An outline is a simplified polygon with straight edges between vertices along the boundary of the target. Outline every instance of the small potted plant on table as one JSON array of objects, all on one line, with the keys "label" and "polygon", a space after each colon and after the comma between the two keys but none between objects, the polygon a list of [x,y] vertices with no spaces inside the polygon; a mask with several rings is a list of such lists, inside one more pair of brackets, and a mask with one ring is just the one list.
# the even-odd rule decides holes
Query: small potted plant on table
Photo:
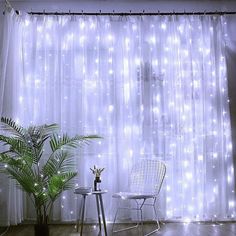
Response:
[{"label": "small potted plant on table", "polygon": [[93,170],[91,167],[90,169],[95,176],[94,183],[94,191],[98,191],[102,190],[100,188],[101,178],[101,174],[104,169],[105,168],[97,168],[94,164]]}]

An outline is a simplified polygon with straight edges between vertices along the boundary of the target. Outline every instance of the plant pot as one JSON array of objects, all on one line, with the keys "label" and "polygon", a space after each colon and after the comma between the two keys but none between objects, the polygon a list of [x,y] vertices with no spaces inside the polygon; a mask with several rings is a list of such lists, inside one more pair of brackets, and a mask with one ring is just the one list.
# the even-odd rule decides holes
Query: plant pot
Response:
[{"label": "plant pot", "polygon": [[94,191],[100,191],[101,190],[100,185],[101,181],[100,177],[96,177],[94,181]]},{"label": "plant pot", "polygon": [[33,235],[38,236],[49,236],[49,226],[46,224],[37,224],[35,225],[34,226],[34,230],[35,234]]}]

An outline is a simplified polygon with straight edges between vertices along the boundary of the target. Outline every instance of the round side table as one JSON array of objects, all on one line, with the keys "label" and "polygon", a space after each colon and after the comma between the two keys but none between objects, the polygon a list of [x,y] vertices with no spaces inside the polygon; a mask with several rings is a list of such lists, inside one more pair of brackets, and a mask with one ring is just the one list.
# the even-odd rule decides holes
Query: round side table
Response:
[{"label": "round side table", "polygon": [[[102,195],[108,192],[106,191],[108,190],[96,191],[92,191],[88,193],[86,193],[78,191],[75,190],[74,194],[78,194],[82,196],[82,203],[80,209],[81,226],[80,231],[80,235],[82,236],[83,230],[84,221],[84,217],[86,202],[86,197],[90,195],[94,195],[96,198],[97,211],[98,217],[99,227],[100,233],[102,228],[101,222],[101,218],[100,211],[101,210],[104,229],[105,236],[107,236],[107,232],[106,225],[105,215],[103,203]],[[79,220],[77,220],[77,233],[79,229]]]}]

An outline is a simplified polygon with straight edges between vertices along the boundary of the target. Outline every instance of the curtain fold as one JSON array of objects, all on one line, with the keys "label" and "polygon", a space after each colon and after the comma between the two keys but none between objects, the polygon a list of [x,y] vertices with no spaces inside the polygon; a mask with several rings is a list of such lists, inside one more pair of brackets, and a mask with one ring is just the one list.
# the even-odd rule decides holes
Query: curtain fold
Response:
[{"label": "curtain fold", "polygon": [[[2,42],[0,54],[0,113],[1,117],[3,116],[14,117],[17,111],[16,106],[17,104],[16,99],[18,98],[17,93],[18,91],[17,80],[21,70],[20,66],[20,49],[19,45],[21,44],[20,39],[20,29],[21,29],[19,20],[17,18],[13,9],[6,9],[4,19],[4,23]],[[0,206],[1,210],[0,219],[0,225],[8,225],[20,223],[23,219],[23,198],[22,193],[15,185],[15,181],[9,179],[0,172]]]},{"label": "curtain fold", "polygon": [[[13,52],[11,57],[2,56],[5,70],[1,77],[1,96],[2,114],[11,116],[24,125],[58,122],[63,132],[70,134],[100,134],[103,139],[79,150],[76,159],[79,174],[75,186],[92,186],[93,176],[89,169],[95,165],[106,168],[102,175],[102,186],[110,192],[104,196],[107,219],[112,221],[116,204],[111,198],[112,193],[129,189],[128,177],[132,163],[141,158],[151,158],[163,160],[167,166],[167,174],[158,204],[163,219],[180,220],[230,220],[235,219],[234,169],[232,159],[231,131],[228,106],[228,94],[225,58],[226,22],[223,16],[127,16],[123,17],[109,16],[33,16],[24,14],[12,18],[6,14],[5,31],[10,23],[16,25],[7,35],[12,40],[4,40],[4,46]],[[57,202],[53,213],[54,220],[73,221],[77,216],[76,206],[78,197],[70,191],[63,194]],[[90,197],[87,218],[92,221],[96,219],[95,200]],[[146,219],[152,218],[152,213],[148,211],[144,215]],[[28,209],[25,218],[34,217]]]}]

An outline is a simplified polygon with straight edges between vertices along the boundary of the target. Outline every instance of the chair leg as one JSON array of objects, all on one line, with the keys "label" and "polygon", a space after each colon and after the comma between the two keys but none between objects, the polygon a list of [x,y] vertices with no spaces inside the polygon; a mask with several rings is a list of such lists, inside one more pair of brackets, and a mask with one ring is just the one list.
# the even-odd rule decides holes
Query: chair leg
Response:
[{"label": "chair leg", "polygon": [[159,223],[157,211],[154,203],[153,207],[155,215],[156,220],[158,227],[158,231],[160,228],[160,224]]},{"label": "chair leg", "polygon": [[120,208],[117,208],[114,219],[112,227],[112,235],[114,231],[115,233],[114,229],[114,225],[116,221],[117,216],[119,209]]},{"label": "chair leg", "polygon": [[137,228],[139,225],[138,221],[137,224],[134,226],[123,228],[119,230],[114,230],[114,226],[116,221],[119,210],[123,209],[136,210],[138,211],[140,209],[136,208],[138,209],[133,209],[118,207],[116,211],[112,227],[112,236],[114,232],[115,233],[116,233],[128,230],[135,228]]},{"label": "chair leg", "polygon": [[143,224],[143,219],[142,208],[140,208],[140,217],[141,229],[142,235],[144,235]]},{"label": "chair leg", "polygon": [[[156,232],[160,229],[160,226],[158,218],[157,211],[155,205],[155,200],[154,203],[150,205],[145,203],[146,200],[144,200],[140,205],[136,200],[137,206],[136,208],[132,208],[129,210],[136,210],[137,212],[137,220],[138,220],[136,225],[134,226],[128,227],[118,230],[114,231],[114,226],[117,218],[118,212],[118,211],[122,209],[126,209],[128,208],[123,208],[119,207],[117,208],[113,223],[112,228],[112,236],[114,232],[115,233],[136,228],[140,225],[141,225],[141,232],[143,236],[147,236],[152,234]],[[144,234],[144,229],[143,216],[142,207],[146,205],[152,206],[154,211],[157,225],[157,228],[154,230],[146,234]]]},{"label": "chair leg", "polygon": [[153,208],[155,215],[157,226],[158,227],[154,230],[144,235],[144,236],[148,236],[156,232],[160,229],[160,226],[157,213],[155,206],[155,202],[153,205]]}]

